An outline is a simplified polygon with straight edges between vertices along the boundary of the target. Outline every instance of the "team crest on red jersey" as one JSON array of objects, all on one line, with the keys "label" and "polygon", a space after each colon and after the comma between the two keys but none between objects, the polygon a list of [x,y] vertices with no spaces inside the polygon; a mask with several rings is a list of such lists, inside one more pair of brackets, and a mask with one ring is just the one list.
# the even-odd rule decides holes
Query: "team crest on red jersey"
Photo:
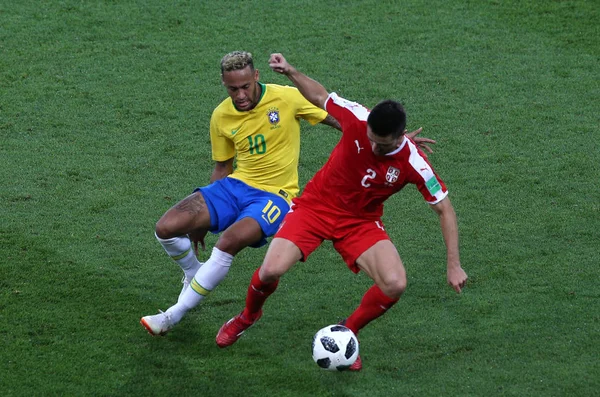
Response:
[{"label": "team crest on red jersey", "polygon": [[390,166],[387,171],[386,176],[386,181],[391,184],[392,183],[396,182],[400,174],[400,170],[394,167],[392,167]]}]

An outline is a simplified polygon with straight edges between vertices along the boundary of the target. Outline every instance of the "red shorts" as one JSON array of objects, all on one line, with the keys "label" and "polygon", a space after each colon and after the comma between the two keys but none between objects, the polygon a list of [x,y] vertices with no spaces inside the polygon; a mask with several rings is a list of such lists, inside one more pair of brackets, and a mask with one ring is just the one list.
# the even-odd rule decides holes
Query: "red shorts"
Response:
[{"label": "red shorts", "polygon": [[355,274],[360,270],[356,263],[358,257],[377,242],[383,240],[389,240],[389,237],[383,226],[382,220],[367,220],[355,217],[333,214],[325,209],[313,206],[309,209],[306,205],[300,206],[294,204],[286,216],[280,228],[274,237],[282,238],[292,241],[301,251],[303,255],[302,261],[305,261],[312,252],[325,240],[331,240],[336,251],[340,254],[347,265]]}]

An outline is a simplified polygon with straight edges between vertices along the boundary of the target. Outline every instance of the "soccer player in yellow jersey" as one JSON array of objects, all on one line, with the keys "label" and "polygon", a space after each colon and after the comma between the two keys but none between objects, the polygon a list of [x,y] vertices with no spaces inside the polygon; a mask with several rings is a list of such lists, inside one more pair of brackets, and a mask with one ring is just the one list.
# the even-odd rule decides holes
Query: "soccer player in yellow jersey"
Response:
[{"label": "soccer player in yellow jersey", "polygon": [[[177,303],[164,312],[142,318],[141,323],[152,335],[164,335],[223,280],[228,272],[234,256],[246,246],[259,247],[267,243],[266,239],[275,233],[289,208],[290,200],[299,194],[298,167],[300,144],[300,117],[312,124],[322,123],[340,129],[338,122],[322,109],[311,104],[296,88],[259,82],[259,71],[254,68],[252,56],[249,52],[235,51],[224,56],[221,61],[222,82],[229,95],[213,112],[210,123],[211,149],[215,166],[208,186],[199,188],[167,211],[156,224],[156,237],[166,251],[180,266],[184,272],[183,287]],[[204,247],[204,237],[208,231],[221,234],[205,264],[199,262],[196,256],[198,242]],[[425,143],[435,142],[421,137],[417,142],[428,149]]]}]

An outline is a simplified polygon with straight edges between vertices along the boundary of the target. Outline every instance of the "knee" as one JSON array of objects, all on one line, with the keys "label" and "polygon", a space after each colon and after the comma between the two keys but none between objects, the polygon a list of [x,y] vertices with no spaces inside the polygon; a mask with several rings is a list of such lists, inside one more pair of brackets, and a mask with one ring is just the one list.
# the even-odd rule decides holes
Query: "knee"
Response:
[{"label": "knee", "polygon": [[243,249],[249,246],[251,246],[260,242],[263,236],[263,232],[258,222],[250,218],[246,218],[241,221],[236,222],[221,234],[215,246],[221,250],[235,256]]},{"label": "knee", "polygon": [[404,292],[406,288],[407,284],[406,276],[401,274],[392,277],[386,278],[379,286],[383,293],[387,296],[393,299],[398,299]]},{"label": "knee", "polygon": [[271,283],[275,282],[280,279],[284,272],[281,271],[278,266],[271,262],[265,261],[261,266],[259,270],[259,277],[262,282],[267,283]]},{"label": "knee", "polygon": [[248,245],[244,242],[237,236],[231,233],[223,233],[219,238],[215,246],[221,250],[235,256],[238,253]]},{"label": "knee", "polygon": [[173,231],[169,224],[168,220],[164,217],[163,217],[156,223],[155,228],[155,230],[156,236],[162,239],[167,239],[172,238],[178,236],[173,235]]}]

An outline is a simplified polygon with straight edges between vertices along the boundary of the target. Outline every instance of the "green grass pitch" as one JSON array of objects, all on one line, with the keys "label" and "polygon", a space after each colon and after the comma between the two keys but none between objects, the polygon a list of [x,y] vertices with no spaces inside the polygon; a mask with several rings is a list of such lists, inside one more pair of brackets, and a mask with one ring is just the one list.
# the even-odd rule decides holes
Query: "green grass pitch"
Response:
[{"label": "green grass pitch", "polygon": [[[593,396],[600,390],[600,210],[600,114],[600,10],[595,0],[533,1],[462,0],[452,1],[213,1],[0,1],[0,390],[3,396],[128,396],[133,395],[274,396]],[[405,263],[410,284],[398,305],[361,332],[362,373],[330,373],[319,369],[311,359],[310,345],[314,332],[349,315],[371,283],[366,276],[350,274],[329,243],[284,277],[277,292],[267,303],[264,317],[233,347],[220,351],[213,340],[220,325],[242,309],[249,278],[264,256],[265,249],[246,249],[236,258],[228,278],[165,338],[151,338],[138,323],[140,317],[168,307],[178,296],[181,273],[153,237],[154,224],[163,212],[195,188],[208,182],[212,169],[208,130],[210,112],[227,95],[220,83],[218,62],[224,53],[240,49],[253,52],[263,82],[288,83],[267,68],[269,53],[282,52],[291,63],[342,96],[372,106],[385,97],[401,100],[407,109],[409,129],[424,128],[423,135],[439,141],[430,160],[447,185],[459,219],[462,263],[470,278],[464,293],[457,296],[445,283],[445,252],[437,219],[414,188],[408,188],[387,202],[384,222]],[[302,185],[321,167],[339,137],[332,129],[303,125],[300,177]],[[217,238],[206,239],[210,248]]]}]

